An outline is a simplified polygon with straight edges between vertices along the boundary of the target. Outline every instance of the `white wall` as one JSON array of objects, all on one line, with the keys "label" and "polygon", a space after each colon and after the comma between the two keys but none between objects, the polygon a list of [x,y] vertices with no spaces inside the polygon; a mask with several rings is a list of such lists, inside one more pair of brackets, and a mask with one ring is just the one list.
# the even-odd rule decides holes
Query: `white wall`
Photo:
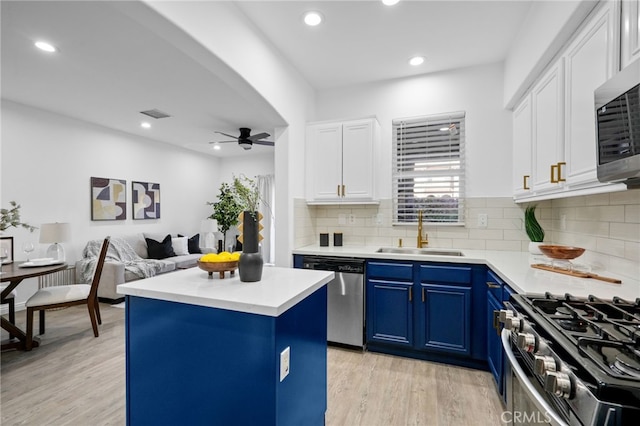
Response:
[{"label": "white wall", "polygon": [[230,2],[156,2],[144,1],[147,5],[186,32],[242,77],[284,118],[288,126],[276,129],[274,135],[276,143],[275,153],[276,203],[278,214],[276,218],[276,264],[280,266],[290,265],[292,261],[291,252],[293,245],[293,201],[295,197],[302,197],[304,192],[303,168],[305,125],[312,118],[315,96],[313,89],[252,24],[236,5]]},{"label": "white wall", "polygon": [[504,105],[508,108],[513,108],[523,94],[551,61],[558,51],[570,37],[597,3],[593,0],[580,0],[570,1],[565,0],[561,1],[533,1],[529,13],[509,51],[505,63],[504,94]]},{"label": "white wall", "polygon": [[391,125],[392,119],[456,111],[466,111],[467,181],[467,197],[490,197],[511,196],[511,164],[512,160],[511,135],[511,114],[502,107],[503,74],[501,63],[493,64],[407,78],[319,92],[317,98],[316,120],[334,120],[376,115],[381,125],[381,153],[376,182],[380,198],[391,199]]},{"label": "white wall", "polygon": [[[215,196],[220,183],[219,163],[216,158],[127,134],[9,101],[2,100],[1,191],[1,205],[6,208],[13,199],[21,205],[21,219],[35,226],[49,222],[70,222],[73,242],[65,244],[67,260],[71,263],[80,258],[82,250],[88,240],[134,232],[180,232],[191,236],[199,231],[200,221],[210,214],[206,202]],[[123,221],[92,221],[90,210],[90,180],[91,176],[123,179],[127,181],[127,219]],[[161,218],[156,220],[133,220],[131,212],[131,184],[133,180],[159,183],[161,191]],[[24,259],[25,255],[20,249],[22,243],[29,240],[37,243],[39,232],[30,233],[23,229],[10,228],[3,235],[14,237],[15,259]],[[44,254],[47,245],[38,245],[33,257]],[[18,290],[25,291],[21,285]]]}]

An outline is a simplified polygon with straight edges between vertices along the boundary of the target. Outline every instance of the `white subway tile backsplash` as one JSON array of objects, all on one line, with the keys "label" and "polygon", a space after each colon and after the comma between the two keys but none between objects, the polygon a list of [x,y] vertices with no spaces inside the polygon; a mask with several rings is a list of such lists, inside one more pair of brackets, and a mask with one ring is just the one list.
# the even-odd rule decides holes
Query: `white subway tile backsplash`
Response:
[{"label": "white subway tile backsplash", "polygon": [[[603,268],[638,278],[640,271],[640,189],[536,202],[538,218],[545,231],[545,242],[579,246],[588,249],[579,260],[593,268]],[[318,242],[320,232],[344,232],[344,245],[367,245],[396,246],[400,237],[405,247],[416,246],[417,227],[409,225],[392,226],[392,199],[381,200],[379,205],[308,206],[304,200],[297,198],[294,202],[295,221],[294,228],[294,244],[298,247]],[[515,204],[510,197],[467,198],[465,209],[467,226],[441,226],[425,225],[425,231],[429,236],[429,247],[447,248],[527,251],[529,241],[524,231],[523,216],[525,206],[530,204]],[[478,228],[477,217],[480,213],[488,215],[488,228]],[[345,225],[339,225],[339,215],[344,215],[347,220]],[[356,224],[348,224],[349,214],[355,215]],[[376,224],[375,217],[381,213],[383,221],[382,225]]]}]

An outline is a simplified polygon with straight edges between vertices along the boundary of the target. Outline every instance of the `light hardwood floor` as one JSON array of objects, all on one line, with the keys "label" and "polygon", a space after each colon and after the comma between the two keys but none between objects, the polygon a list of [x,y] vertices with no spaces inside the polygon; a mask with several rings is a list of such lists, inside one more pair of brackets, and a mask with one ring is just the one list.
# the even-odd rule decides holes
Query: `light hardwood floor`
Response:
[{"label": "light hardwood floor", "polygon": [[[30,352],[5,351],[1,356],[0,385],[0,422],[3,426],[18,425],[125,425],[125,411],[124,310],[101,304],[103,323],[100,327],[100,337],[94,339],[86,308],[81,306],[47,313],[47,332],[41,338],[41,346]],[[494,387],[491,375],[486,372],[397,357],[330,347],[328,351],[328,406],[325,424],[331,426],[460,425],[499,425],[503,408]],[[24,311],[17,313],[18,323],[24,323]]]}]

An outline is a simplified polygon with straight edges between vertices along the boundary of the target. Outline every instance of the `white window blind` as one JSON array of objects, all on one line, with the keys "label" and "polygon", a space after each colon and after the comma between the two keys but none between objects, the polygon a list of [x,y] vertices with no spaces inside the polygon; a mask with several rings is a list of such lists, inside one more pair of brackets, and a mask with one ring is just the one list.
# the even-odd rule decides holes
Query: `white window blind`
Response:
[{"label": "white window blind", "polygon": [[423,211],[423,222],[431,223],[463,225],[464,221],[464,195],[465,173],[464,153],[465,129],[465,112],[457,112],[446,114],[393,120],[393,194],[394,224],[417,223],[419,210]]}]

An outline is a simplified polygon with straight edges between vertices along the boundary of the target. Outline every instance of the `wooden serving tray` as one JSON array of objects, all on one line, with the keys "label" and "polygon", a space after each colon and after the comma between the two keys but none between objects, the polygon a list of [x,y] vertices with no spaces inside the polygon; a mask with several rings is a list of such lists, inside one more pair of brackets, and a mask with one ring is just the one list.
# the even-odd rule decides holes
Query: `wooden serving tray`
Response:
[{"label": "wooden serving tray", "polygon": [[566,269],[553,267],[549,265],[543,264],[532,264],[531,267],[548,271],[583,278],[591,278],[611,283],[618,284],[622,283],[622,281],[618,279],[606,277],[591,273],[580,271],[573,271]]}]

